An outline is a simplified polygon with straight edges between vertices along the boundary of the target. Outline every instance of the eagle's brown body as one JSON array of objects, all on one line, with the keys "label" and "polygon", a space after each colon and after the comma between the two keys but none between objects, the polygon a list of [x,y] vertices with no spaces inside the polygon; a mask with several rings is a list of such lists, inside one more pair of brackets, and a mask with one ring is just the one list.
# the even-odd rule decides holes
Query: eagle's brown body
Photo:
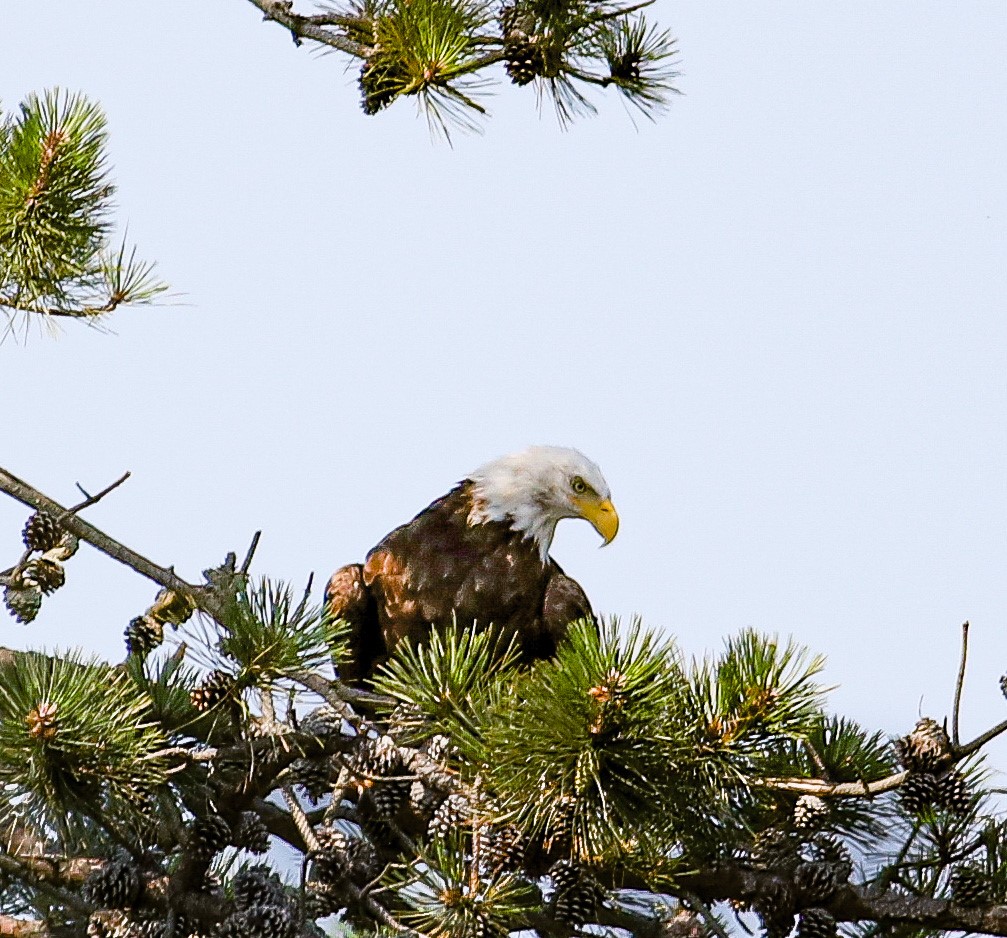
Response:
[{"label": "eagle's brown body", "polygon": [[553,656],[571,621],[593,615],[585,592],[549,556],[544,557],[534,541],[504,521],[475,521],[478,506],[473,481],[464,481],[409,522],[395,529],[370,551],[364,563],[344,566],[331,577],[326,592],[327,612],[348,622],[351,628],[352,661],[343,668],[342,679],[355,684],[367,679],[401,639],[423,640],[431,629],[455,621],[462,625],[492,626],[506,638],[517,634],[519,647],[524,661]]}]

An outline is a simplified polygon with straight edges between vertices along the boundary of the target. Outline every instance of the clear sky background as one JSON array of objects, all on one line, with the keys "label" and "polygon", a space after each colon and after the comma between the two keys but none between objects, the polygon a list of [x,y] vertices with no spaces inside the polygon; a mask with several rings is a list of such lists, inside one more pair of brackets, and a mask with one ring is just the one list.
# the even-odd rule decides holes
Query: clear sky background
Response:
[{"label": "clear sky background", "polygon": [[[501,84],[483,134],[435,144],[408,100],[368,119],[339,57],[313,55],[242,0],[169,3],[4,1],[0,19],[0,99],[10,109],[28,93],[56,85],[85,92],[107,110],[121,219],[183,303],[116,313],[110,336],[81,326],[0,345],[0,464],[63,502],[76,501],[75,481],[97,490],[129,468],[133,479],[85,516],[121,541],[192,578],[264,530],[255,570],[302,583],[312,570],[319,584],[486,459],[535,443],[577,445],[603,467],[624,522],[618,539],[603,551],[588,524],[563,522],[552,553],[606,614],[639,615],[699,654],[746,625],[791,636],[828,656],[835,708],[893,734],[907,731],[919,715],[949,713],[963,619],[974,628],[962,732],[969,737],[1007,715],[996,681],[1007,668],[1007,14],[1004,3],[657,3],[656,16],[679,36],[682,95],[656,123],[632,122],[614,94],[599,98],[601,114],[561,132],[548,108],[538,116],[532,91]],[[151,602],[156,588],[88,548],[68,564],[68,581],[28,628],[0,618],[0,644],[22,647],[79,645],[118,659],[125,625]],[[0,501],[0,566],[16,560],[26,511],[7,498]]]}]

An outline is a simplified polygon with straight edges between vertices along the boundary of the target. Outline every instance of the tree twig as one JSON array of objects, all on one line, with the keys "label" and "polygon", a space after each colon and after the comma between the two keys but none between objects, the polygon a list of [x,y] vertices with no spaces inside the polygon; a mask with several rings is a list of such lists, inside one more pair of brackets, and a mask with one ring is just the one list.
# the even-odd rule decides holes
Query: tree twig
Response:
[{"label": "tree twig", "polygon": [[274,0],[249,0],[252,4],[262,11],[265,19],[275,21],[289,30],[299,45],[300,39],[308,39],[337,49],[357,58],[366,58],[369,48],[324,28],[324,25],[338,25],[345,26],[345,22],[337,24],[333,22],[324,24],[314,22],[312,17],[303,16],[292,11],[291,4]]},{"label": "tree twig", "polygon": [[247,574],[250,567],[261,536],[261,530],[255,532],[244,559],[240,568],[241,574]]},{"label": "tree twig", "polygon": [[952,715],[952,742],[955,748],[960,746],[959,724],[960,706],[965,676],[968,648],[969,621],[965,620],[961,627],[962,634],[960,663],[956,683]]}]

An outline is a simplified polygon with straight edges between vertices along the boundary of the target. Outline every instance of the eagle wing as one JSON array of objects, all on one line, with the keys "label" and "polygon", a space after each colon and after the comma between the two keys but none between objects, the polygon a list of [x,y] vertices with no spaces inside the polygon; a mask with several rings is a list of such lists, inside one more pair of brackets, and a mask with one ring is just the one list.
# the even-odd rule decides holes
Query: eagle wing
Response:
[{"label": "eagle wing", "polygon": [[585,592],[578,582],[566,575],[556,562],[550,559],[549,577],[546,586],[539,629],[531,646],[526,637],[523,650],[525,660],[554,657],[559,644],[565,639],[570,624],[579,619],[594,620],[593,610]]},{"label": "eagle wing", "polygon": [[325,612],[330,618],[343,620],[349,626],[349,659],[340,665],[340,679],[351,684],[357,684],[371,673],[376,662],[385,656],[386,652],[377,614],[376,604],[370,590],[364,581],[362,564],[351,564],[341,568],[332,575],[326,587],[324,603]]}]

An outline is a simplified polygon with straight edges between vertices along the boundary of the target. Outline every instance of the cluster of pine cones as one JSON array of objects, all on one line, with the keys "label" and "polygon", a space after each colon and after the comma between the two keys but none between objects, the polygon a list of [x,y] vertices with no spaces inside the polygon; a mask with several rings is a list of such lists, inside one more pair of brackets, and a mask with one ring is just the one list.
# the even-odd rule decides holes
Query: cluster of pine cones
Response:
[{"label": "cluster of pine cones", "polygon": [[971,806],[971,796],[964,773],[953,767],[950,741],[944,728],[930,717],[919,720],[912,732],[896,741],[895,750],[899,762],[909,774],[900,790],[901,805],[909,814],[919,815],[931,810],[941,810],[960,816],[967,814]]},{"label": "cluster of pine cones", "polygon": [[[180,938],[292,938],[298,921],[296,903],[276,875],[266,865],[242,869],[231,881],[232,902],[228,904],[224,893],[211,879],[210,888],[216,890],[229,913],[216,926],[202,931],[180,914],[175,913],[172,935]],[[145,877],[141,867],[132,856],[123,852],[106,861],[88,877],[82,888],[82,899],[95,909],[88,920],[87,931],[89,938],[161,938],[168,934],[168,923],[165,916],[143,907]],[[236,846],[252,853],[263,853],[269,848],[269,835],[261,819],[253,812],[243,812],[233,826],[210,810],[206,815],[191,822],[188,831],[188,847],[193,856],[208,860],[225,847]]]},{"label": "cluster of pine cones", "polygon": [[65,571],[62,563],[77,551],[79,544],[76,537],[63,529],[52,515],[44,511],[36,511],[28,520],[23,530],[22,537],[26,550],[26,557],[13,571],[11,583],[4,588],[4,605],[17,622],[27,624],[34,620],[39,612],[43,596],[49,595],[65,584]]}]

